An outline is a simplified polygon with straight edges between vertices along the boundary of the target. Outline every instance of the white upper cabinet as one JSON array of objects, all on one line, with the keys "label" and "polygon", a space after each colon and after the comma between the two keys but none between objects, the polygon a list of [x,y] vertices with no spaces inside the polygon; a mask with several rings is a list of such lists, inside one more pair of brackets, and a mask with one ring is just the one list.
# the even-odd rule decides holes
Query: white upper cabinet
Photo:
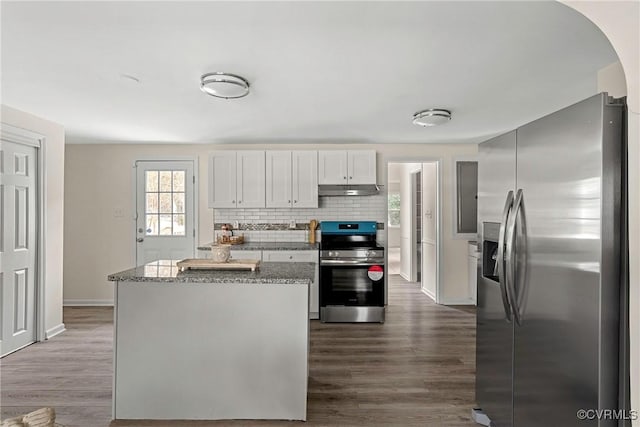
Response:
[{"label": "white upper cabinet", "polygon": [[248,208],[265,207],[265,188],[264,184],[265,168],[265,151],[220,151],[209,155],[209,200],[208,207],[213,208]]},{"label": "white upper cabinet", "polygon": [[331,151],[318,151],[318,183],[322,185],[359,184],[376,184],[376,154],[375,150],[331,150]]},{"label": "white upper cabinet", "polygon": [[318,163],[316,151],[292,151],[292,184],[293,208],[318,208]]},{"label": "white upper cabinet", "polygon": [[348,176],[348,184],[376,184],[376,152],[373,150],[355,150],[347,152]]},{"label": "white upper cabinet", "polygon": [[347,152],[343,150],[335,150],[333,151],[318,151],[318,184],[325,185],[347,184]]},{"label": "white upper cabinet", "polygon": [[317,157],[317,151],[267,151],[266,156],[266,207],[275,208],[313,208],[318,206]]},{"label": "white upper cabinet", "polygon": [[236,171],[237,181],[237,208],[265,208],[265,151],[237,151],[237,167]]},{"label": "white upper cabinet", "polygon": [[210,154],[209,159],[209,174],[208,187],[209,201],[208,206],[211,208],[236,208],[236,151],[220,151]]},{"label": "white upper cabinet", "polygon": [[287,208],[291,207],[292,201],[292,166],[291,151],[268,151],[266,154],[266,207],[271,208]]}]

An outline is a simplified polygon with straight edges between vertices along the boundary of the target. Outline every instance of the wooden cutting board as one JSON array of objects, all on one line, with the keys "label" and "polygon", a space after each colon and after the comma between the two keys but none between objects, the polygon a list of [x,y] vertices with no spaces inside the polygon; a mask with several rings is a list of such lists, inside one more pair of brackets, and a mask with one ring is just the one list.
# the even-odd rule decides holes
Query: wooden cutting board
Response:
[{"label": "wooden cutting board", "polygon": [[260,262],[259,260],[245,259],[231,259],[227,262],[219,262],[209,259],[185,259],[176,263],[177,267],[182,271],[190,269],[207,270],[247,270],[254,271],[257,269]]}]

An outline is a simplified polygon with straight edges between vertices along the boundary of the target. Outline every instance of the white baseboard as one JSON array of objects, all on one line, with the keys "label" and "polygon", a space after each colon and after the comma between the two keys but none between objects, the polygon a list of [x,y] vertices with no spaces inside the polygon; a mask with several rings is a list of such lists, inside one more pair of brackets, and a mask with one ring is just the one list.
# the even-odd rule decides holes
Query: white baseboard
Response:
[{"label": "white baseboard", "polygon": [[428,296],[430,298],[435,302],[436,300],[435,294],[434,294],[428,290],[423,288],[421,288],[421,292]]},{"label": "white baseboard", "polygon": [[401,271],[399,274],[403,279],[409,282],[411,282],[410,276],[406,275],[405,273]]},{"label": "white baseboard", "polygon": [[63,306],[113,306],[114,302],[113,299],[65,299],[63,302]]},{"label": "white baseboard", "polygon": [[469,305],[473,306],[477,304],[470,298],[450,298],[448,299],[441,299],[438,303],[442,305]]},{"label": "white baseboard", "polygon": [[49,329],[45,332],[45,339],[50,339],[58,335],[66,330],[65,327],[64,323],[62,323]]}]

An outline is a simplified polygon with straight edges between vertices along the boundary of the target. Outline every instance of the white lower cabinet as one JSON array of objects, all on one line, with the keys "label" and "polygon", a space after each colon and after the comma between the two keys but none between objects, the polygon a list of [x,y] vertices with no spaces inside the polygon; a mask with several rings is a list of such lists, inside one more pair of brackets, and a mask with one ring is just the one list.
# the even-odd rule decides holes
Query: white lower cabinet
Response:
[{"label": "white lower cabinet", "polygon": [[318,252],[313,250],[287,251],[270,251],[266,250],[262,252],[262,260],[266,262],[312,262],[316,264],[314,281],[309,288],[309,315],[310,319],[319,319],[319,265]]},{"label": "white lower cabinet", "polygon": [[230,250],[231,259],[237,260],[241,259],[252,260],[262,260],[262,251],[258,250]]}]

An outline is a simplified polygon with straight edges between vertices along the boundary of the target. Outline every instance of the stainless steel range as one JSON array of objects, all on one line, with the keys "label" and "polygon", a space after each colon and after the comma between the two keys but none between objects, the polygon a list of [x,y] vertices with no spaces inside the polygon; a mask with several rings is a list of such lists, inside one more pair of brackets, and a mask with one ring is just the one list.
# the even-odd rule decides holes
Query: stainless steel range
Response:
[{"label": "stainless steel range", "polygon": [[335,221],[325,221],[321,223],[320,264],[320,318],[322,322],[384,322],[385,312],[385,263],[384,248],[376,244],[376,222],[370,221],[349,222]]}]

